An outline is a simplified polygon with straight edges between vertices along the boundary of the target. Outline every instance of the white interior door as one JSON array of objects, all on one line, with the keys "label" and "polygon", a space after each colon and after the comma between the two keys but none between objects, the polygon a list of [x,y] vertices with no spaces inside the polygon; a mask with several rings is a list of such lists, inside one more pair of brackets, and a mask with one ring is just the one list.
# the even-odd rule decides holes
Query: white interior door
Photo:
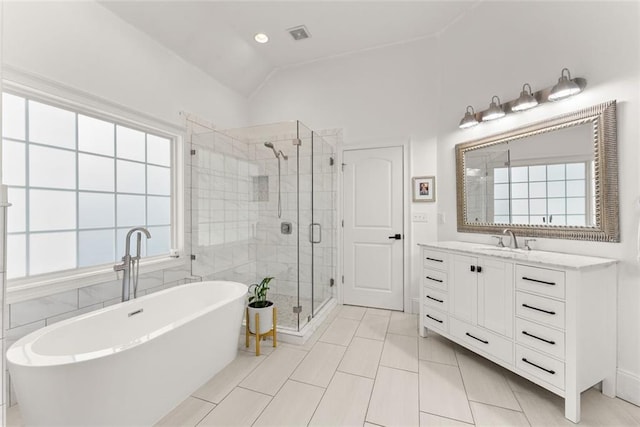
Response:
[{"label": "white interior door", "polygon": [[388,147],[367,149],[345,150],[343,158],[344,166],[343,192],[344,202],[344,275],[343,300],[345,304],[349,304],[397,310],[404,310],[403,239],[403,147]]}]

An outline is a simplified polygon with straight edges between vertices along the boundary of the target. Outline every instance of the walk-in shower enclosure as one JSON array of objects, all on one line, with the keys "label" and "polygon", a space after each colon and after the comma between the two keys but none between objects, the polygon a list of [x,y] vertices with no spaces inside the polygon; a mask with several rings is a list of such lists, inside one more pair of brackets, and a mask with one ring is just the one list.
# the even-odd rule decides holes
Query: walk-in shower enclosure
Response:
[{"label": "walk-in shower enclosure", "polygon": [[[298,121],[293,121],[238,129],[192,132],[190,158],[191,187],[189,197],[191,243],[192,275],[207,280],[236,280],[247,284],[258,283],[263,277],[272,276],[268,298],[278,306],[278,325],[298,332],[333,297],[336,257],[336,182],[335,147],[321,136]],[[278,198],[281,202],[281,218],[278,217]],[[281,151],[286,156],[279,159],[275,154]]]}]

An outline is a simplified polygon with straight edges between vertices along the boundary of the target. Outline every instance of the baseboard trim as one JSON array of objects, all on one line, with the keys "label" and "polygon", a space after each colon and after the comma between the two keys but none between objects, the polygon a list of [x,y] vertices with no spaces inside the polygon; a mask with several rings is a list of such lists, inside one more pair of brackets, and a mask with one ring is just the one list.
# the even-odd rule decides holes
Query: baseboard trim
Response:
[{"label": "baseboard trim", "polygon": [[618,368],[617,373],[617,380],[616,395],[620,398],[636,405],[640,406],[640,377],[627,371]]}]

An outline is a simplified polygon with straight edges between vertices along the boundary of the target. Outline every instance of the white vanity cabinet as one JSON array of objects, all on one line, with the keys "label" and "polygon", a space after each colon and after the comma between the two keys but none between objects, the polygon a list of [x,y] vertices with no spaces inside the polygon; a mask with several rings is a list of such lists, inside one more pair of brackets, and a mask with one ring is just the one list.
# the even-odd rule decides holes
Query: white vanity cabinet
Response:
[{"label": "white vanity cabinet", "polygon": [[565,398],[565,417],[574,422],[580,422],[580,393],[602,381],[603,394],[615,397],[616,353],[616,260],[538,251],[519,251],[461,242],[439,242],[422,245],[423,273],[420,335],[424,337],[430,329]]}]

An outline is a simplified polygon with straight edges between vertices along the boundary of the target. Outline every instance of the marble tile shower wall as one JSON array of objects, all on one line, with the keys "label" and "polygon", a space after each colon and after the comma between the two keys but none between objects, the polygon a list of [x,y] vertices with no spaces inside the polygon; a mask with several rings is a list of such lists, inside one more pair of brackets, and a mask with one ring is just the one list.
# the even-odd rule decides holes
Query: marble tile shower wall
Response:
[{"label": "marble tile shower wall", "polygon": [[221,133],[214,132],[203,135],[194,135],[192,141],[196,154],[189,157],[188,163],[192,170],[191,204],[187,209],[187,215],[191,220],[193,254],[197,257],[192,263],[192,275],[201,277],[205,280],[233,280],[248,284],[253,283],[256,277],[256,250],[254,242],[258,220],[258,210],[252,206],[255,196],[254,192],[262,186],[252,178],[258,177],[258,167],[254,160],[254,147],[248,143],[234,139]]}]

